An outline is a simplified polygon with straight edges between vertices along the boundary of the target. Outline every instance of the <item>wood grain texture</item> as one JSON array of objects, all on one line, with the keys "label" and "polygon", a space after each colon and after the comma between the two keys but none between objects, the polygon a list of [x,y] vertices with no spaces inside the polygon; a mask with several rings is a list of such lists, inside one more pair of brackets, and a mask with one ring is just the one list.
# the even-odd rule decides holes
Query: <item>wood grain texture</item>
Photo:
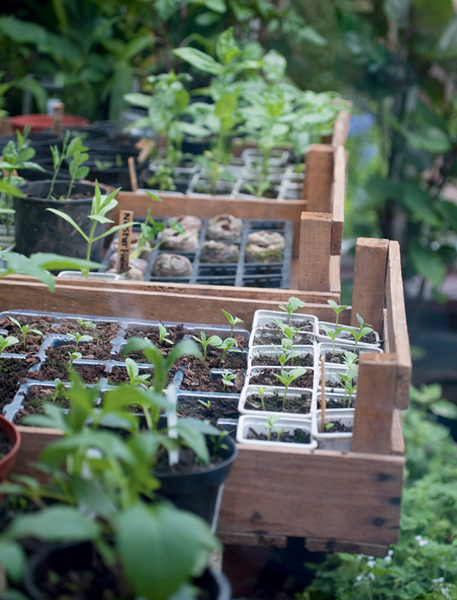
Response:
[{"label": "wood grain texture", "polygon": [[267,534],[237,533],[221,531],[218,528],[217,536],[224,545],[232,545],[255,546],[286,548],[287,544],[287,536],[271,536]]},{"label": "wood grain texture", "polygon": [[[185,293],[177,294],[164,288],[142,289],[133,289],[128,286],[111,287],[83,286],[80,279],[71,284],[57,282],[55,293],[51,294],[44,285],[27,278],[23,281],[8,277],[0,281],[0,304],[3,310],[12,309],[20,309],[61,312],[76,314],[123,317],[183,322],[225,324],[226,320],[221,311],[223,309],[243,319],[243,327],[250,328],[254,313],[257,309],[277,310],[278,304],[286,301],[293,294],[306,302],[306,311],[317,316],[323,320],[329,320],[334,313],[327,304],[325,298],[337,298],[337,295],[323,295],[317,303],[310,301],[313,295],[308,295],[300,291],[287,291],[286,295],[272,296],[264,296],[265,300],[257,298],[236,297],[237,288],[229,288],[234,296],[214,296]],[[342,317],[347,324],[349,311]]]},{"label": "wood grain texture", "polygon": [[344,146],[346,142],[349,130],[350,124],[350,112],[347,110],[341,110],[339,113],[335,122],[333,134],[332,139],[332,146],[336,148],[340,146]]},{"label": "wood grain texture", "polygon": [[397,379],[397,360],[394,354],[365,353],[360,356],[359,372],[357,384],[356,407],[354,415],[353,435],[351,445],[351,451],[386,455],[391,453],[392,445],[392,421],[396,395]]},{"label": "wood grain texture", "polygon": [[332,256],[331,254],[330,258],[329,279],[330,292],[338,295],[338,303],[340,302],[341,286],[341,270],[340,266],[341,258],[340,256]]},{"label": "wood grain texture", "polygon": [[306,164],[304,185],[303,189],[304,197],[308,202],[307,210],[311,212],[321,212],[332,213],[332,187],[334,176],[334,149],[331,145],[319,144],[311,144],[306,155]]},{"label": "wood grain texture", "polygon": [[358,327],[359,325],[356,317],[357,313],[361,315],[366,323],[370,323],[378,333],[382,333],[382,326],[385,288],[388,246],[388,240],[360,238],[357,241],[354,270],[354,279],[352,301],[352,312],[351,325]]},{"label": "wood grain texture", "polygon": [[330,255],[332,219],[330,213],[303,212],[301,218],[299,269],[298,285],[301,290],[309,290],[330,291]]},{"label": "wood grain texture", "polygon": [[400,457],[319,451],[298,453],[294,451],[283,452],[248,449],[241,446],[225,488],[218,528],[225,532],[239,532],[339,540],[383,545],[397,542],[398,536],[404,459]]},{"label": "wood grain texture", "polygon": [[146,216],[147,208],[151,208],[151,213],[154,218],[173,217],[181,215],[197,215],[201,217],[210,218],[222,214],[229,214],[242,219],[252,219],[279,220],[288,219],[293,221],[294,225],[293,256],[298,256],[299,245],[300,217],[302,211],[306,209],[308,203],[304,200],[284,200],[253,198],[227,198],[202,195],[195,195],[189,196],[170,193],[161,193],[162,202],[155,202],[146,194],[140,191],[136,193],[130,192],[121,192],[116,196],[119,205],[109,213],[108,217],[119,223],[119,210],[132,210],[136,218]]},{"label": "wood grain texture", "polygon": [[332,203],[332,216],[333,214],[332,224],[331,255],[341,255],[341,249],[343,236],[344,220],[344,210],[347,184],[346,167],[347,162],[346,153],[343,146],[339,146],[335,151],[334,162],[334,171],[332,191],[333,200]]},{"label": "wood grain texture", "polygon": [[398,376],[396,406],[402,410],[409,407],[409,391],[412,374],[412,365],[408,332],[406,316],[401,268],[400,248],[398,242],[390,241],[389,245],[386,286],[387,326],[391,352],[396,352],[398,363]]},{"label": "wood grain texture", "polygon": [[392,454],[400,456],[404,456],[405,452],[405,445],[402,428],[401,419],[401,409],[394,409],[393,413],[392,422],[392,428],[391,439],[392,443],[391,452]]},{"label": "wood grain texture", "polygon": [[371,556],[380,557],[386,556],[389,548],[387,545],[371,544],[363,544],[341,540],[327,539],[327,540],[312,538],[307,538],[305,541],[305,545],[306,549],[312,552],[342,552],[354,554],[363,554]]}]

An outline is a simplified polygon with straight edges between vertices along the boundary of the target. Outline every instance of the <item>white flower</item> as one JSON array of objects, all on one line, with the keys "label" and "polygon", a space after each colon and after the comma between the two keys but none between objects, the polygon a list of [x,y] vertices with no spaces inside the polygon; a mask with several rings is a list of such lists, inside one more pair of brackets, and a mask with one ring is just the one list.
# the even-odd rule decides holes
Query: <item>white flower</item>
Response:
[{"label": "white flower", "polygon": [[394,550],[392,549],[391,548],[388,552],[388,556],[392,556],[394,554]]},{"label": "white flower", "polygon": [[375,575],[371,572],[369,573],[368,574],[368,578],[372,580],[373,582],[376,578]]},{"label": "white flower", "polygon": [[367,566],[371,568],[375,567],[376,566],[376,562],[373,560],[368,560],[367,562]]},{"label": "white flower", "polygon": [[359,582],[363,580],[363,574],[361,574],[356,577],[356,581]]},{"label": "white flower", "polygon": [[389,563],[393,562],[392,561],[392,557],[389,555],[384,558],[384,562]]},{"label": "white flower", "polygon": [[420,547],[422,547],[428,544],[428,541],[423,539],[422,536],[416,536],[415,538],[418,543]]},{"label": "white flower", "polygon": [[444,581],[444,577],[439,577],[441,578],[434,579],[433,578],[432,583],[443,583]]}]

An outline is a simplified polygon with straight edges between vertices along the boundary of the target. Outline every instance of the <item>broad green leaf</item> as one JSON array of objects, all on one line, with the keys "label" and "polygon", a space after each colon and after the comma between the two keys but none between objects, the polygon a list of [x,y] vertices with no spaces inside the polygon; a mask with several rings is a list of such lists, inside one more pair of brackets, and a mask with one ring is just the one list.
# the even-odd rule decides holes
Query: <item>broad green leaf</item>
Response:
[{"label": "broad green leaf", "polygon": [[444,200],[440,200],[435,202],[434,206],[435,210],[439,213],[453,230],[457,233],[457,205],[450,201]]},{"label": "broad green leaf", "polygon": [[73,219],[73,218],[68,215],[65,213],[56,209],[51,208],[47,208],[46,210],[53,213],[62,218],[73,226],[87,242],[89,241],[89,237],[85,234],[79,226]]},{"label": "broad green leaf", "polygon": [[141,503],[122,512],[116,522],[118,549],[124,571],[136,594],[151,600],[166,600],[194,575],[200,574],[204,568],[210,552],[218,547],[217,541],[204,521],[188,512],[178,510],[167,504],[157,503],[147,507]]},{"label": "broad green leaf", "polygon": [[232,116],[235,111],[237,103],[237,99],[235,95],[231,94],[224,94],[215,102],[215,114],[219,119],[225,119]]},{"label": "broad green leaf", "polygon": [[186,48],[180,48],[173,50],[173,53],[190,64],[197,69],[215,75],[220,75],[223,71],[223,66],[215,61],[212,57],[196,49],[188,47]]},{"label": "broad green leaf", "polygon": [[218,13],[222,14],[226,12],[227,8],[226,3],[224,0],[204,0],[204,5],[209,9],[217,13]]},{"label": "broad green leaf", "polygon": [[93,238],[93,242],[97,241],[115,232],[133,225],[139,225],[139,223],[135,222],[131,223],[127,223],[119,225],[114,226],[109,229],[99,236]]},{"label": "broad green leaf", "polygon": [[85,517],[75,508],[68,506],[62,506],[56,505],[45,509],[36,513],[18,515],[4,533],[5,539],[19,539],[30,537],[50,542],[67,542],[91,540],[99,536],[101,532],[100,527],[96,522]]},{"label": "broad green leaf", "polygon": [[[24,574],[26,568],[27,560],[24,550],[19,544],[12,542],[4,541],[0,541],[0,563],[6,571],[10,579],[15,582],[20,582]],[[2,592],[1,596],[4,597]]]},{"label": "broad green leaf", "polygon": [[62,256],[51,253],[38,253],[31,255],[30,260],[33,264],[45,269],[53,271],[64,270],[95,270],[102,268],[103,264],[86,260]]},{"label": "broad green leaf", "polygon": [[433,210],[432,200],[428,193],[417,184],[411,183],[406,186],[402,199],[403,203],[409,210],[415,221],[424,222],[432,226],[439,227],[441,224],[441,220]]},{"label": "broad green leaf", "polygon": [[227,65],[233,61],[237,57],[242,53],[238,46],[235,40],[234,35],[233,27],[231,27],[226,30],[220,34],[216,42],[216,53],[218,58],[223,65]]},{"label": "broad green leaf", "polygon": [[83,509],[87,509],[104,518],[109,518],[114,515],[116,508],[109,494],[98,481],[83,478],[70,475],[68,484],[80,506],[82,505]]},{"label": "broad green leaf", "polygon": [[418,273],[435,285],[439,285],[443,280],[447,272],[445,264],[439,255],[429,248],[426,248],[417,244],[411,244],[408,250],[409,257]]},{"label": "broad green leaf", "polygon": [[163,395],[136,387],[126,386],[121,386],[114,390],[109,390],[105,393],[103,403],[104,409],[114,411],[125,408],[129,406],[140,406],[144,408],[149,408],[152,406],[165,410],[169,408],[170,404]]},{"label": "broad green leaf", "polygon": [[435,154],[440,154],[450,151],[451,145],[448,135],[442,130],[434,126],[423,127],[421,130],[413,132],[404,131],[405,136],[409,144],[415,148]]},{"label": "broad green leaf", "polygon": [[20,190],[2,180],[0,180],[0,192],[16,197],[23,197],[24,195]]},{"label": "broad green leaf", "polygon": [[276,81],[280,79],[284,76],[287,66],[287,62],[283,55],[275,50],[270,50],[263,58],[263,70],[268,81],[272,82]]},{"label": "broad green leaf", "polygon": [[[151,102],[152,97],[148,95],[140,93],[130,93],[125,95],[124,96],[124,100],[133,105],[138,106],[144,108],[148,108]],[[147,118],[146,125],[149,125],[149,120]]]}]

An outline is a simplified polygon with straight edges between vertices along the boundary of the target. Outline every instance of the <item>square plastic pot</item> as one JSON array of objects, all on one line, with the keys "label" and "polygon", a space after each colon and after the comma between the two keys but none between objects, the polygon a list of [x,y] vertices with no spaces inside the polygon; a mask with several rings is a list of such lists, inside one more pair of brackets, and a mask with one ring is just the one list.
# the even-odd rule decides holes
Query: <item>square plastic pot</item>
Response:
[{"label": "square plastic pot", "polygon": [[[251,383],[252,377],[258,375],[262,371],[276,371],[279,375],[282,367],[280,367],[251,366],[247,372],[245,381],[245,385],[253,385],[259,388],[259,384],[255,384]],[[315,372],[314,368],[310,367],[306,367],[307,370],[312,372],[313,378],[313,386],[305,388],[294,385],[294,381],[289,387],[288,390],[301,392],[305,390],[311,392],[315,389],[316,385]],[[272,374],[272,377],[278,382],[276,385],[272,384],[265,384],[260,387],[276,387],[280,390],[284,391],[284,386],[282,386],[280,381]],[[285,367],[284,370],[288,372],[297,367]]]},{"label": "square plastic pot", "polygon": [[[319,449],[340,451],[345,453],[350,451],[352,432],[330,433],[322,433],[320,429],[322,417],[322,410],[316,410],[312,416],[312,434],[314,439],[317,440]],[[335,421],[339,421],[346,426],[353,427],[354,417],[354,409],[334,409],[336,410],[326,411],[325,418],[325,424],[330,423]]]},{"label": "square plastic pot", "polygon": [[[316,362],[320,365],[321,360],[321,356],[333,351],[333,346],[332,342],[321,342],[317,344]],[[361,346],[360,348],[358,344],[357,350],[360,355],[366,353],[374,352],[375,353],[383,353],[383,350],[381,348],[373,346]],[[338,341],[335,345],[335,355],[342,354],[345,352],[352,352],[351,348],[342,344]],[[326,360],[325,363],[326,365],[333,366],[338,365],[338,363],[333,363]],[[342,362],[340,366],[345,366]]]},{"label": "square plastic pot", "polygon": [[[247,408],[247,404],[252,396],[259,396],[259,386],[252,386],[248,385],[243,388],[238,405],[238,410],[241,415],[262,416],[267,416],[275,415],[281,418],[288,418],[296,420],[304,420],[309,421],[312,412],[315,408],[315,402],[313,402],[314,394],[309,390],[304,390],[300,392],[288,390],[286,397],[286,411],[266,411]],[[299,398],[304,394],[309,395],[310,403],[310,410],[306,413],[297,413],[287,412],[287,399]],[[264,393],[264,398],[275,396],[276,394],[283,399],[284,392],[284,388],[276,387],[268,387]]]},{"label": "square plastic pot", "polygon": [[[259,346],[252,346],[249,348],[248,363],[248,369],[252,366],[262,366],[254,364],[255,358],[261,356],[267,356],[277,361],[277,364],[265,365],[263,366],[280,366],[278,354],[273,346],[274,345],[261,345]],[[307,368],[311,368],[315,367],[315,360],[314,345],[294,345],[292,349],[295,352],[299,352],[302,354],[310,354],[312,357],[312,364]],[[286,365],[294,368],[302,366],[300,365],[291,365],[291,358]],[[297,356],[295,360],[299,360],[301,358]]]},{"label": "square plastic pot", "polygon": [[[336,327],[335,323],[329,322],[319,321],[317,331],[316,329],[317,339],[320,342],[331,342],[331,338],[323,332],[321,334],[321,326],[324,325],[329,328],[332,332],[335,331]],[[355,343],[352,335],[348,331],[344,331],[337,335],[337,342],[343,346],[348,346],[353,348]],[[378,332],[373,332],[377,341],[374,344],[365,342],[358,341],[357,348],[366,347],[380,347],[380,340]],[[354,327],[357,332],[361,329]]]},{"label": "square plastic pot", "polygon": [[[250,427],[257,432],[269,435],[268,417],[244,415],[239,420],[237,431],[237,442],[248,447],[266,448],[275,449],[283,448],[294,449],[302,449],[311,450],[317,448],[317,442],[313,439],[312,435],[309,443],[305,444],[276,441],[270,441],[252,440],[247,438]],[[303,420],[287,418],[280,418],[274,425],[274,427],[292,434],[296,428],[311,434],[311,420]]]}]

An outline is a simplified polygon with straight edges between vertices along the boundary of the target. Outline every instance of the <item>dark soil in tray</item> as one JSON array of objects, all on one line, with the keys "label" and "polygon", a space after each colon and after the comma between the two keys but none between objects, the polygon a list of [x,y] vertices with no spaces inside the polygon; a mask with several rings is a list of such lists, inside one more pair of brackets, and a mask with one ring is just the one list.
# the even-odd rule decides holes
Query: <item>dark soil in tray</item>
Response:
[{"label": "dark soil in tray", "polygon": [[332,426],[327,429],[327,427],[325,433],[333,433],[348,432],[352,432],[352,426],[347,426],[345,425],[339,421],[331,421],[326,424],[328,427],[329,423]]},{"label": "dark soil in tray", "polygon": [[[81,325],[76,321],[61,321],[60,326],[53,329],[56,333],[64,335],[73,335],[78,332],[82,335],[89,335],[94,338],[91,343],[103,348],[105,342],[108,342],[115,338],[118,334],[120,329],[120,324],[108,322],[104,323],[93,323],[88,319],[83,319]],[[111,344],[108,344],[108,352],[111,352]],[[93,327],[89,324],[96,325]]]},{"label": "dark soil in tray", "polygon": [[[266,369],[255,375],[251,376],[249,383],[253,385],[264,386],[282,386],[282,384],[274,375],[274,373],[280,374],[281,370],[279,369]],[[289,387],[313,388],[313,380],[314,376],[313,371],[309,371],[293,381]]]},{"label": "dark soil in tray", "polygon": [[[86,342],[79,342],[77,352],[82,353],[82,358],[90,360],[109,360],[114,357],[110,354],[112,346],[109,340],[103,340],[94,338],[94,340]],[[69,353],[75,352],[75,342],[71,342],[60,345],[52,346],[45,350],[48,360],[58,359],[64,359],[69,360]]]},{"label": "dark soil in tray", "polygon": [[222,457],[213,455],[210,458],[210,465],[205,465],[201,463],[192,449],[184,446],[180,446],[179,450],[179,462],[170,467],[168,459],[168,453],[163,449],[155,466],[154,471],[160,473],[187,473],[193,471],[197,472],[212,466],[216,465],[224,460]]},{"label": "dark soil in tray", "polygon": [[[159,344],[159,332],[157,328],[149,327],[138,328],[132,327],[128,327],[125,333],[125,338],[128,339],[131,337],[135,336],[149,339],[155,346],[162,346],[167,349],[173,348],[169,343]],[[167,327],[168,335],[167,337],[176,344],[183,339],[186,332],[183,324],[178,324],[180,325]]]},{"label": "dark soil in tray", "polygon": [[[345,399],[341,398],[326,398],[326,407],[329,409],[352,408],[354,408],[355,404],[355,394],[353,394],[351,399],[349,402],[349,396]],[[317,401],[317,406],[320,410],[321,406],[321,401],[319,398]]]},{"label": "dark soil in tray", "polygon": [[[254,340],[256,345],[269,345],[271,344],[280,345],[284,336],[278,326],[274,323],[269,324],[258,328],[255,333]],[[312,331],[312,324],[309,324],[306,330],[298,332],[294,335],[293,340],[295,344],[302,344],[313,343],[313,336],[305,331]]]},{"label": "dark soil in tray", "polygon": [[[282,432],[272,431],[270,437],[270,441],[276,441],[290,443],[306,444],[310,443],[311,437],[309,433],[303,430],[299,429],[295,429],[293,435],[288,432]],[[253,428],[249,428],[249,431],[247,435],[247,439],[256,440],[268,441],[268,436],[265,434],[256,432]]]},{"label": "dark soil in tray", "polygon": [[21,424],[24,418],[31,415],[42,415],[46,414],[44,410],[44,403],[47,402],[54,402],[56,406],[69,409],[69,400],[67,396],[59,397],[54,401],[53,401],[52,396],[55,390],[47,387],[34,386],[28,395],[22,400],[22,407],[14,419],[15,424]]},{"label": "dark soil in tray", "polygon": [[39,360],[35,357],[29,357],[24,360],[18,360],[10,358],[0,358],[0,388],[1,392],[0,409],[3,409],[4,406],[12,401],[18,389],[19,382],[24,384],[29,368]]},{"label": "dark soil in tray", "polygon": [[[299,356],[288,360],[287,366],[294,367],[313,367],[314,358],[312,354],[308,353],[303,353]],[[254,356],[253,355],[252,364],[254,365],[267,366],[276,365],[280,365],[279,359],[278,355],[259,354]]]},{"label": "dark soil in tray", "polygon": [[0,319],[0,329],[4,329],[8,331],[8,335],[15,336],[20,342],[6,349],[6,352],[21,354],[36,354],[39,350],[44,339],[44,335],[51,332],[51,326],[53,322],[53,318],[44,316],[39,318],[14,317],[22,325],[28,324],[31,329],[35,329],[42,332],[42,336],[29,332],[26,336],[26,345],[25,350],[23,344],[23,337],[22,333],[17,326],[7,317]]},{"label": "dark soil in tray", "polygon": [[[287,397],[286,400],[284,412],[290,413],[305,414],[310,413],[311,403],[311,394],[303,394],[299,397]],[[283,395],[276,393],[272,396],[264,396],[265,411],[282,412],[283,400]],[[252,395],[246,402],[245,407],[246,409],[263,411],[261,399],[259,395]]]},{"label": "dark soil in tray", "polygon": [[[361,338],[360,342],[372,344],[376,344],[376,336],[374,332],[371,332],[365,336]],[[337,340],[353,341],[354,339],[352,335],[348,332],[343,332],[338,336]],[[321,328],[319,328],[319,334],[323,336],[327,336],[327,333]]]},{"label": "dark soil in tray", "polygon": [[211,399],[207,398],[201,398],[202,402],[209,402],[209,407],[205,406],[199,401],[197,397],[181,397],[178,399],[177,412],[179,417],[194,418],[204,420],[208,420],[212,425],[216,425],[218,419],[223,418],[238,419],[239,415],[238,408],[238,399],[222,398]]},{"label": "dark soil in tray", "polygon": [[[330,350],[330,352],[326,352],[325,357],[325,362],[335,364],[344,364],[344,358],[345,360],[344,352],[340,353],[335,352],[335,356]],[[356,350],[356,355],[360,357],[360,352]]]},{"label": "dark soil in tray", "polygon": [[9,453],[13,446],[8,440],[7,436],[3,430],[0,430],[0,458],[2,458],[8,454]]},{"label": "dark soil in tray", "polygon": [[233,393],[240,393],[244,383],[244,370],[235,370],[236,378],[231,382],[235,385],[223,387],[222,378],[219,376],[213,376],[208,368],[192,357],[186,357],[182,360],[191,365],[190,368],[182,368],[184,375],[180,388],[183,390],[202,392]]},{"label": "dark soil in tray", "polygon": [[[114,366],[112,370],[107,375],[108,379],[108,383],[112,385],[115,384],[129,383],[129,378],[126,369],[118,366]],[[150,378],[146,381],[146,385],[152,384],[153,378],[153,367],[148,369],[142,369],[139,373],[139,375],[150,374]]]},{"label": "dark soil in tray", "polygon": [[[53,359],[46,361],[39,371],[31,374],[31,377],[39,381],[54,381],[57,377],[63,381],[68,381],[68,369],[69,363],[68,358],[64,357],[58,360]],[[73,368],[82,378],[87,383],[98,383],[100,379],[107,376],[103,365],[80,365],[74,364]]]},{"label": "dark soil in tray", "polygon": [[[337,381],[333,380],[327,380],[326,383],[326,387],[329,388],[332,393],[335,389],[338,391],[342,391],[340,390],[344,389],[344,384],[342,380]],[[352,381],[352,386],[356,386],[356,381],[354,378]]]}]

